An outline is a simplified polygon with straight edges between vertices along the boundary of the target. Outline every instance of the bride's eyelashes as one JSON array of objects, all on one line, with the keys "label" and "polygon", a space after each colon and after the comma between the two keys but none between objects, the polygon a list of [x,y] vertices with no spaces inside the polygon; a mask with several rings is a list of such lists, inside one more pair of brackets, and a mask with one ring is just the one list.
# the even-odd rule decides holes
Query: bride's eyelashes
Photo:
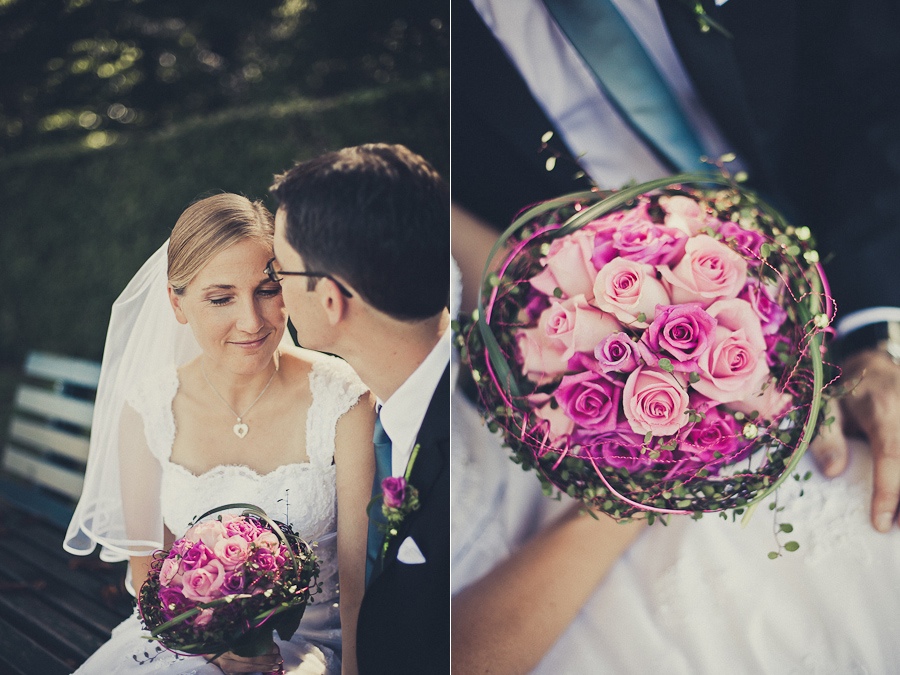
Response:
[{"label": "bride's eyelashes", "polygon": [[[260,296],[264,298],[273,298],[278,297],[282,294],[282,290],[280,284],[275,287],[260,288],[255,292]],[[208,298],[207,300],[211,305],[218,306],[224,306],[230,303],[234,298],[233,294],[227,296]]]}]

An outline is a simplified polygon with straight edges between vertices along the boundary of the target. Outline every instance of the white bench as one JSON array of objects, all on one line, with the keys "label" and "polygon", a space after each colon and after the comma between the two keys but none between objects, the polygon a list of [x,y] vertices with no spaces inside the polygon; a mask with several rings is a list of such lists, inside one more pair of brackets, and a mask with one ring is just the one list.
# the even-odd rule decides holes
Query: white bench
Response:
[{"label": "white bench", "polygon": [[0,468],[0,496],[21,509],[43,517],[63,527],[67,525],[81,492],[88,453],[94,401],[101,366],[95,362],[42,352],[32,352],[27,357],[24,369],[25,380],[16,391],[12,418]]}]

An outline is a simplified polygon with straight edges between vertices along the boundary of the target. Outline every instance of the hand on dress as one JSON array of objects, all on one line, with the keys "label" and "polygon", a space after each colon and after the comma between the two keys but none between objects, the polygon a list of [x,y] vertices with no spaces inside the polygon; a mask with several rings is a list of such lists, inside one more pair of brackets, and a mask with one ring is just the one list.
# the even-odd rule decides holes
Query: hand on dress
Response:
[{"label": "hand on dress", "polygon": [[849,390],[840,400],[840,405],[831,405],[828,414],[835,416],[835,422],[823,431],[811,446],[811,451],[825,477],[835,477],[846,469],[849,459],[849,452],[845,435],[857,435],[867,439],[873,452],[874,484],[871,511],[871,521],[876,530],[887,533],[898,519],[898,505],[900,501],[900,368],[886,352],[872,349],[853,354],[842,365],[841,383]]},{"label": "hand on dress", "polygon": [[273,641],[269,652],[263,655],[255,657],[242,657],[228,651],[214,659],[212,654],[204,656],[210,662],[217,666],[221,671],[227,675],[234,673],[252,673],[256,672],[269,673],[284,673],[284,662],[278,647]]}]

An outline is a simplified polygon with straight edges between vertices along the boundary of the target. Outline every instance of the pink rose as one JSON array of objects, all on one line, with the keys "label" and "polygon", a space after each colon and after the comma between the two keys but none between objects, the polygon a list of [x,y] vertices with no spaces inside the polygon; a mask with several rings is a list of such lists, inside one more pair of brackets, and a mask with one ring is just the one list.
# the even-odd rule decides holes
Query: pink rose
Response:
[{"label": "pink rose", "polygon": [[267,549],[273,553],[277,552],[280,546],[280,541],[277,536],[272,531],[265,530],[258,536],[255,542],[256,545]]},{"label": "pink rose", "polygon": [[624,373],[629,373],[637,367],[639,357],[636,343],[630,337],[627,333],[617,332],[608,336],[595,348],[594,355],[602,372],[609,372],[614,371]]},{"label": "pink rose", "polygon": [[185,552],[182,558],[182,568],[185,570],[193,570],[205,566],[214,557],[212,551],[201,542],[197,542],[189,549]]},{"label": "pink rose", "polygon": [[706,307],[716,300],[735,298],[743,287],[747,277],[747,264],[744,259],[727,246],[707,235],[700,234],[689,239],[685,248],[685,255],[674,268],[661,265],[657,267],[671,294],[672,304],[681,304],[689,302],[697,302]]},{"label": "pink rose", "polygon": [[713,331],[716,326],[716,320],[694,302],[681,305],[658,305],[652,322],[637,344],[639,352],[647,365],[656,367],[660,358],[668,358],[671,362],[674,370],[682,372],[696,371],[699,358],[707,352],[710,346]]},{"label": "pink rose", "polygon": [[532,406],[535,414],[538,419],[543,421],[545,429],[542,433],[549,433],[548,442],[555,447],[559,447],[561,441],[565,439],[575,428],[574,421],[566,414],[564,409],[558,404],[554,405],[555,401],[549,394],[537,393],[528,397],[529,402]]},{"label": "pink rose", "polygon": [[625,415],[633,431],[640,434],[650,433],[655,436],[664,436],[674,434],[687,423],[688,395],[676,377],[666,372],[654,370],[641,366],[631,373],[626,381],[623,393],[623,405]]},{"label": "pink rose", "polygon": [[233,594],[242,592],[244,589],[244,577],[242,572],[226,572],[222,587],[222,591],[226,594]]},{"label": "pink rose", "polygon": [[579,445],[578,455],[593,457],[600,460],[605,464],[617,468],[623,468],[631,473],[652,470],[660,459],[666,459],[662,455],[655,459],[651,457],[651,453],[644,447],[642,436],[620,426],[612,432],[594,434],[587,432],[579,432],[573,436],[573,441]]},{"label": "pink rose", "polygon": [[255,553],[253,560],[260,567],[258,568],[264,571],[271,571],[277,569],[277,564],[272,551],[266,548],[259,548]]},{"label": "pink rose", "polygon": [[183,557],[186,552],[193,546],[194,542],[183,538],[174,542],[168,554],[167,558]]},{"label": "pink rose", "polygon": [[212,608],[207,608],[202,610],[194,617],[193,621],[193,625],[197,627],[204,627],[209,624],[213,617],[214,613]]},{"label": "pink rose", "polygon": [[192,608],[193,604],[187,599],[179,588],[166,587],[162,587],[158,594],[160,605],[164,618],[168,620]]},{"label": "pink rose", "polygon": [[230,571],[244,563],[248,558],[250,554],[250,544],[242,535],[235,535],[230,537],[221,539],[217,542],[214,551],[215,555],[222,563],[225,569]]},{"label": "pink rose", "polygon": [[756,411],[763,420],[774,420],[784,413],[792,402],[791,396],[780,390],[774,378],[769,378],[759,391],[752,393],[743,399],[729,403],[729,408],[748,414]]},{"label": "pink rose", "polygon": [[184,538],[194,542],[202,541],[209,549],[214,549],[218,540],[227,536],[224,525],[219,520],[208,520],[195,525],[189,529]]},{"label": "pink rose", "polygon": [[168,558],[164,560],[160,569],[159,580],[161,585],[166,586],[171,586],[180,587],[182,583],[179,573],[180,569],[180,562],[175,558]]},{"label": "pink rose", "polygon": [[659,204],[666,214],[664,221],[666,226],[677,229],[690,236],[694,236],[700,233],[712,223],[718,222],[702,209],[699,203],[690,197],[683,195],[660,196]]},{"label": "pink rose", "polygon": [[769,373],[765,355],[766,344],[761,329],[759,320],[748,302],[738,299],[719,301],[711,305],[706,311],[718,321],[709,351],[698,362],[700,380],[692,385],[701,394],[720,403],[727,403],[744,399],[759,392]]},{"label": "pink rose", "polygon": [[563,356],[565,345],[559,340],[549,337],[543,327],[534,328],[520,330],[516,335],[517,346],[522,362],[522,373],[533,381],[538,382],[563,372],[567,369],[567,361]]},{"label": "pink rose", "polygon": [[777,333],[787,317],[787,313],[779,301],[777,290],[769,283],[761,283],[757,278],[750,278],[738,296],[749,303],[760,321],[763,334],[768,336]]},{"label": "pink rose", "polygon": [[249,542],[253,542],[262,530],[259,526],[245,517],[236,515],[232,515],[223,517],[223,524],[225,528],[225,533],[227,537],[240,536]]},{"label": "pink rose", "polygon": [[550,245],[548,254],[541,261],[545,268],[529,281],[532,287],[548,296],[553,296],[556,288],[560,289],[565,297],[573,297],[577,295],[584,295],[590,297],[593,292],[593,281],[597,271],[591,262],[593,247],[594,233],[584,228],[569,235],[554,240]]},{"label": "pink rose", "polygon": [[403,504],[405,498],[407,485],[405,478],[389,476],[382,481],[383,501],[384,505],[390,508],[400,508]]},{"label": "pink rose", "polygon": [[622,383],[605,374],[591,371],[587,371],[572,375],[568,375],[563,378],[554,394],[557,400],[566,413],[579,427],[596,431],[612,431],[617,427],[619,405],[622,393]]},{"label": "pink rose", "polygon": [[652,266],[634,262],[621,258],[616,258],[603,267],[597,276],[594,287],[594,303],[601,309],[611,313],[625,325],[642,328],[647,327],[649,318],[653,316],[657,304],[670,304],[669,296],[662,284],[656,279]]},{"label": "pink rose", "polygon": [[213,559],[204,566],[185,572],[183,576],[183,592],[185,597],[196,602],[207,602],[223,594],[219,592],[224,582],[226,573],[222,563],[217,560]]},{"label": "pink rose", "polygon": [[583,294],[563,301],[551,300],[551,306],[540,316],[538,327],[544,329],[548,344],[555,340],[565,349],[560,356],[567,361],[577,352],[591,353],[599,342],[608,335],[620,328],[619,323],[611,316],[588,304]]}]

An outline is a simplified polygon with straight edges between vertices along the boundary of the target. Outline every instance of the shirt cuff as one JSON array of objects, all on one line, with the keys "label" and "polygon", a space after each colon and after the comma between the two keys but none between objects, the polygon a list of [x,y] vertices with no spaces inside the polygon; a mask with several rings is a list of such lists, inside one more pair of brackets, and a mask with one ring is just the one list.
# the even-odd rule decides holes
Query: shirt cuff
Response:
[{"label": "shirt cuff", "polygon": [[835,329],[835,337],[840,338],[859,329],[872,324],[888,322],[900,322],[900,307],[880,306],[882,307],[873,307],[855,311],[841,318],[837,323]]}]

